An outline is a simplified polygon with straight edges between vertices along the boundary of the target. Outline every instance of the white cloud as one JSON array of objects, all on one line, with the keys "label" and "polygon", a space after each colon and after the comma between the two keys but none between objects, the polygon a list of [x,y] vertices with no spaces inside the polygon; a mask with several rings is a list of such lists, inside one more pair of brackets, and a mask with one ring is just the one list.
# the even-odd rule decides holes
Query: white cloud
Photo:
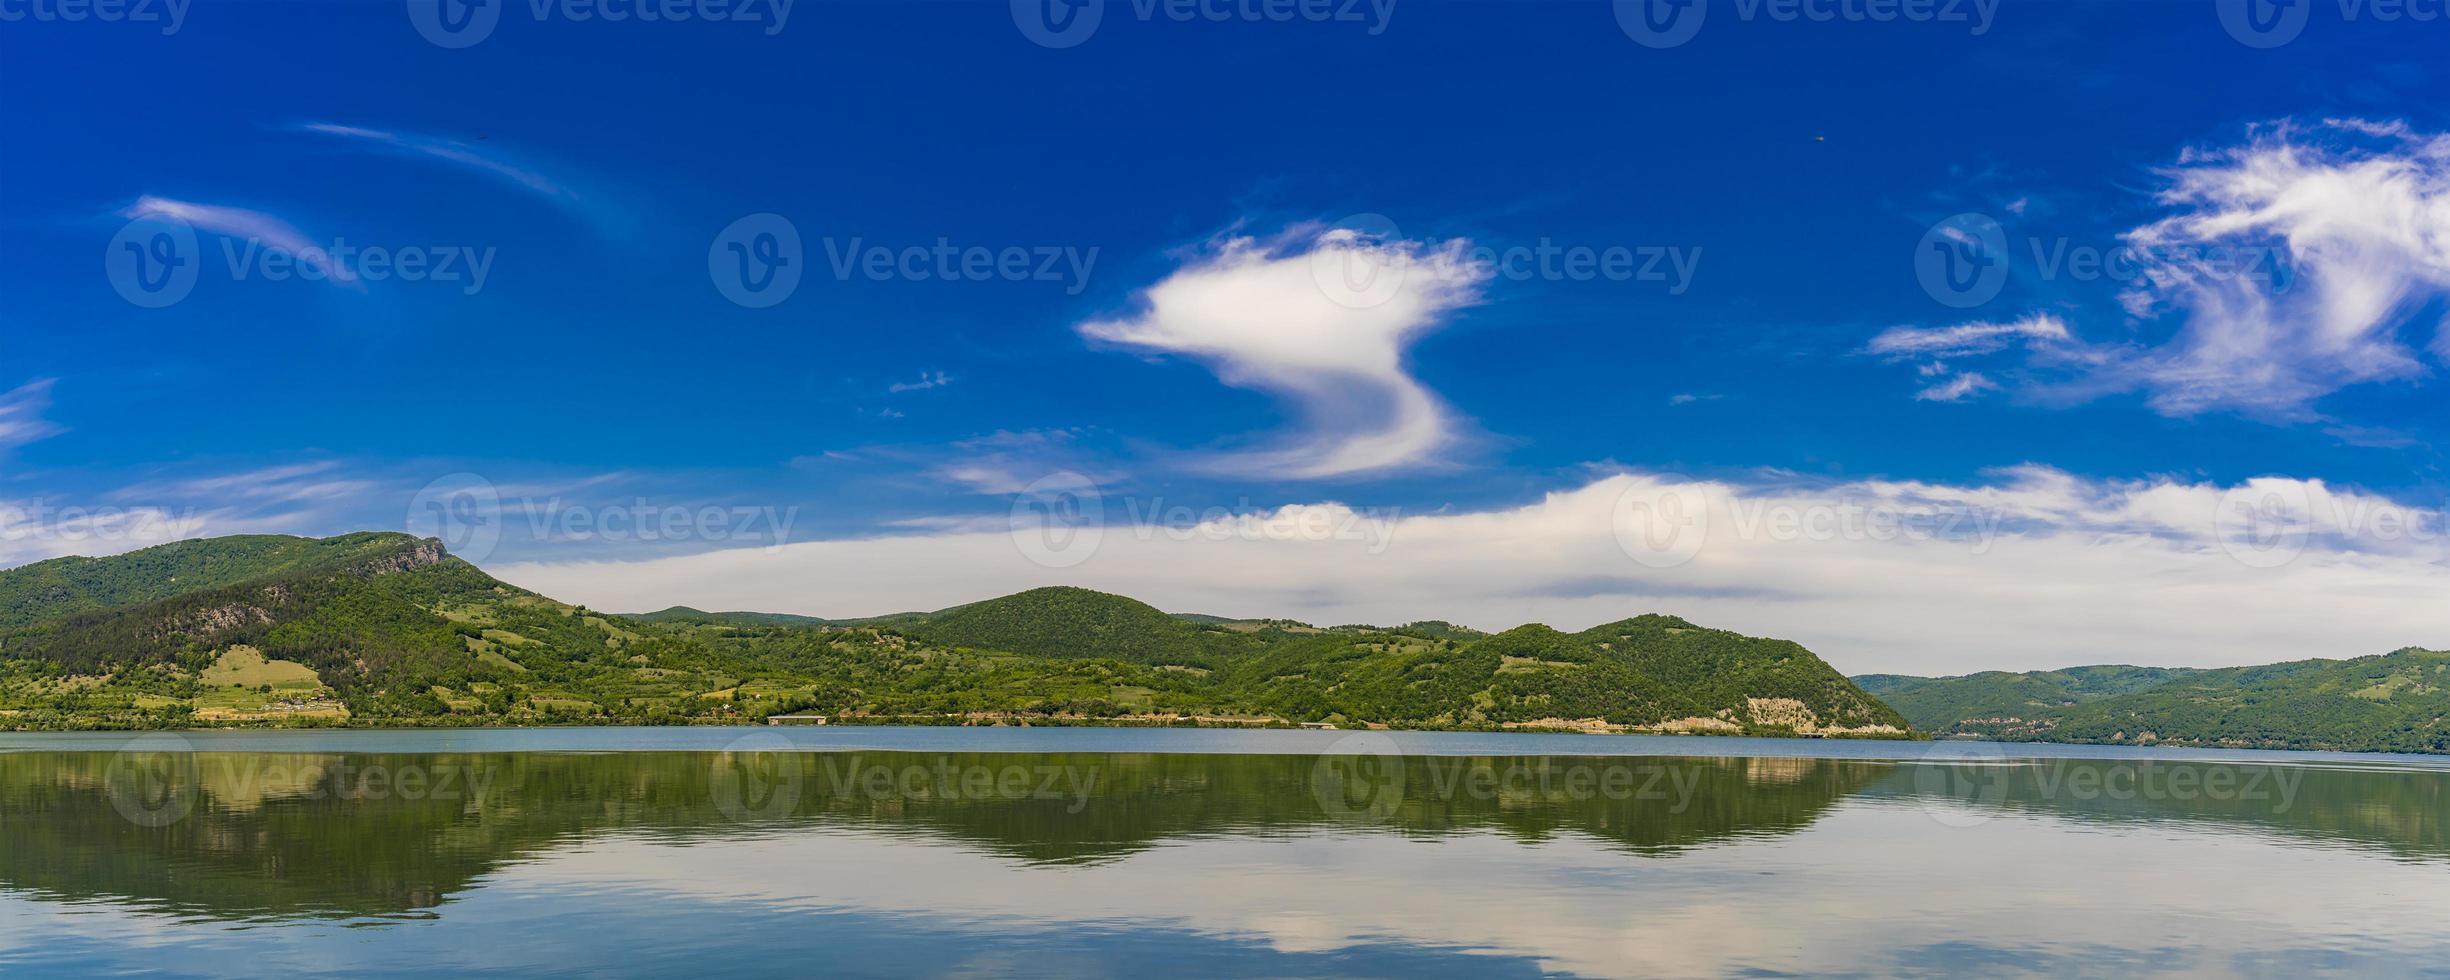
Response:
[{"label": "white cloud", "polygon": [[209,510],[151,505],[124,506],[63,503],[46,498],[0,499],[0,569],[68,555],[97,556],[115,554],[207,534],[232,534],[276,530],[280,522],[249,521],[226,509]]},{"label": "white cloud", "polygon": [[2400,335],[2414,312],[2450,293],[2450,136],[2418,134],[2402,124],[2330,119],[2316,126],[2281,124],[2260,129],[2241,147],[2189,152],[2166,173],[2172,183],[2158,197],[2177,212],[2128,234],[2131,245],[2156,257],[2218,254],[2210,251],[2284,247],[2292,279],[2222,268],[2209,261],[2158,260],[2137,287],[2138,306],[2181,310],[2186,326],[2173,342],[2124,367],[2126,378],[2149,391],[2155,408],[2175,416],[2225,409],[2280,418],[2308,417],[2314,399],[2350,385],[2417,378],[2427,371]]},{"label": "white cloud", "polygon": [[307,122],[294,128],[301,131],[337,138],[386,152],[436,159],[510,184],[616,232],[626,227],[627,215],[572,187],[568,182],[546,174],[503,151],[458,140],[412,132],[388,130],[326,122]]},{"label": "white cloud", "polygon": [[896,394],[934,389],[951,384],[952,380],[944,371],[921,372],[916,382],[896,382],[888,386],[888,393]]},{"label": "white cloud", "polygon": [[958,440],[950,445],[950,458],[930,464],[927,474],[976,494],[1005,495],[1021,493],[1033,483],[1053,477],[1111,483],[1118,475],[1103,469],[1097,455],[1080,447],[1078,431],[1066,429],[1003,431]]},{"label": "white cloud", "polygon": [[[1574,629],[1650,611],[1678,613],[1710,625],[1801,641],[1846,670],[1939,673],[2113,662],[2219,665],[2379,653],[2410,644],[2450,647],[2450,533],[2440,515],[2310,481],[2272,478],[2233,488],[2165,480],[2095,481],[2029,466],[1972,486],[1883,481],[1811,486],[1771,477],[1741,483],[1681,481],[1623,472],[1521,506],[1488,511],[1374,518],[1332,502],[1187,527],[1126,524],[1130,500],[1105,500],[1106,531],[1088,560],[1058,570],[1031,563],[1020,546],[1038,529],[981,531],[971,524],[878,539],[821,541],[633,562],[521,563],[494,569],[513,583],[598,608],[647,609],[679,603],[844,616],[950,605],[1046,584],[1073,584],[1127,594],[1175,611],[1382,624],[1437,617],[1497,629],[1535,620]],[[1628,502],[1694,519],[1664,527],[1668,540],[1694,534],[1689,561],[1656,569],[1618,543]],[[2301,520],[2277,552],[2261,551],[2234,509],[2244,502]]]},{"label": "white cloud", "polygon": [[123,218],[163,217],[178,220],[200,230],[237,238],[290,255],[302,265],[312,268],[325,280],[344,287],[364,290],[354,271],[333,258],[329,251],[286,221],[266,213],[234,207],[196,203],[146,195],[120,213]]},{"label": "white cloud", "polygon": [[2450,362],[2450,329],[2418,318],[2450,296],[2450,136],[2418,133],[2399,121],[2326,120],[2315,124],[2284,122],[2255,128],[2240,146],[2186,150],[2169,169],[2157,199],[2170,213],[2126,234],[2123,258],[2139,271],[2119,301],[2127,317],[2147,321],[2174,316],[2180,324],[2168,340],[2149,346],[2085,344],[2056,315],[2036,314],[2011,323],[1980,322],[1940,328],[1895,327],[1874,338],[1868,352],[1901,358],[1980,357],[2020,346],[2034,372],[2033,390],[2053,399],[2078,400],[2123,391],[2143,392],[2153,410],[2173,418],[2228,411],[2273,422],[2318,421],[2317,400],[2352,385],[2419,381],[2431,373],[2413,339],[2430,330],[2433,356]]},{"label": "white cloud", "polygon": [[1950,376],[1947,380],[1930,385],[1919,391],[1915,396],[1917,400],[1947,402],[1958,402],[1987,390],[1996,390],[1999,386],[1984,375],[1976,372],[1965,372]]},{"label": "white cloud", "polygon": [[368,493],[377,485],[367,480],[331,476],[337,464],[331,460],[274,466],[227,474],[139,484],[116,491],[110,497],[115,500],[162,499],[206,499],[226,503],[250,500],[254,505],[345,501]]},{"label": "white cloud", "polygon": [[50,405],[50,391],[56,380],[47,378],[33,381],[0,395],[0,452],[63,432],[61,427],[48,421],[44,416]]},{"label": "white cloud", "polygon": [[1941,328],[1893,327],[1876,336],[1867,346],[1868,353],[1891,357],[1957,357],[1993,353],[2019,343],[2065,344],[2073,339],[2064,321],[2050,314],[2034,314],[2018,320],[2007,322],[1976,322]]},{"label": "white cloud", "polygon": [[1341,228],[1296,232],[1273,248],[1244,237],[1224,242],[1141,293],[1142,310],[1129,316],[1080,324],[1082,335],[1146,352],[1190,356],[1208,365],[1227,384],[1265,391],[1292,403],[1301,425],[1282,445],[1224,453],[1202,461],[1206,467],[1295,478],[1322,478],[1427,464],[1454,439],[1453,421],[1437,397],[1406,370],[1405,348],[1453,312],[1477,303],[1489,271],[1468,263],[1463,240],[1435,243],[1375,238]]}]

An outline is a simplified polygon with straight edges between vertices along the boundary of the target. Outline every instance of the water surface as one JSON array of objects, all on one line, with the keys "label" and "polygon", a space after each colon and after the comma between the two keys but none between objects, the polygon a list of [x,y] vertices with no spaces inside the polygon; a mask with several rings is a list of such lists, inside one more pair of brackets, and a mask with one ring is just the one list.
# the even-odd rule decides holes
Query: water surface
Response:
[{"label": "water surface", "polygon": [[547,729],[543,730],[0,736],[0,974],[437,975],[478,971],[559,974],[1404,976],[2049,973],[2450,975],[2450,773],[2441,759],[2350,755],[1699,738],[1047,729]]}]

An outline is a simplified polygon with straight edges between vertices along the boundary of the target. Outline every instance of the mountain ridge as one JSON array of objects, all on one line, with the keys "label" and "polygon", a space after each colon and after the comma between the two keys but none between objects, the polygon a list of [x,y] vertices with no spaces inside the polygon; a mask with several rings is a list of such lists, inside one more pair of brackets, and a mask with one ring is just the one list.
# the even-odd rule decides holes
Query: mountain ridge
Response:
[{"label": "mountain ridge", "polygon": [[[1701,629],[1674,617],[1642,616],[1576,635],[1533,623],[1493,636],[1435,621],[1390,628],[1175,616],[1128,597],[1057,585],[938,610],[853,620],[671,608],[637,616],[604,615],[500,582],[430,540],[380,531],[322,539],[257,536],[184,542],[108,558],[57,560],[0,572],[0,608],[16,611],[0,632],[0,724],[31,728],[249,724],[710,723],[816,710],[848,720],[1324,724],[1414,728],[1628,730],[1908,736],[1905,720],[1795,644]],[[1716,678],[1684,692],[1652,674]]]},{"label": "mountain ridge", "polygon": [[1893,704],[1919,728],[1939,735],[2017,741],[2359,751],[2450,752],[2450,653],[2408,646],[2388,654],[2342,659],[2318,658],[2272,664],[2210,669],[2102,665],[2020,673],[1992,672],[1934,679],[1907,675],[1862,675],[1857,685]]}]

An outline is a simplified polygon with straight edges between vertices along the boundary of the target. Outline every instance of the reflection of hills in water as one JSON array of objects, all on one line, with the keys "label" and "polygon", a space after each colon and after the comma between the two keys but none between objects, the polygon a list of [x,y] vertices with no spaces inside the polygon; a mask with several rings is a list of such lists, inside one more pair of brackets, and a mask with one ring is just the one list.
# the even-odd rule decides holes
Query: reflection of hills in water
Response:
[{"label": "reflection of hills in water", "polygon": [[0,753],[0,885],[50,899],[123,899],[169,913],[234,919],[397,914],[432,907],[486,873],[563,842],[616,831],[685,840],[813,827],[842,827],[958,843],[1031,863],[1090,863],[1118,858],[1167,840],[1327,832],[1425,835],[1491,831],[1531,843],[1573,833],[1637,856],[1796,831],[1888,769],[1875,763],[1780,759],[1345,757],[1136,754],[954,754],[877,752],[386,755]]},{"label": "reflection of hills in water", "polygon": [[1978,814],[2025,814],[2088,822],[2216,825],[2225,830],[2252,830],[2292,841],[2380,850],[2408,860],[2450,860],[2450,772],[2432,768],[2375,766],[2308,766],[2139,759],[2033,759],[2002,763],[1908,765],[1862,790],[1862,797],[1961,807]]},{"label": "reflection of hills in water", "polygon": [[[963,844],[1015,862],[1085,864],[1117,859],[1170,840],[1332,833],[1422,836],[1488,832],[1532,844],[1568,835],[1638,858],[1797,832],[1849,797],[2103,821],[2240,825],[2297,839],[2380,848],[2412,860],[2450,857],[2444,772],[2081,759],[1969,769],[1848,760],[1528,757],[1377,757],[1142,754],[736,753],[637,752],[597,754],[338,755],[78,753],[0,753],[0,886],[55,900],[101,899],[214,919],[397,915],[434,907],[488,873],[566,842],[617,832],[678,841],[834,827]],[[2115,792],[2141,775],[2161,791]]]}]

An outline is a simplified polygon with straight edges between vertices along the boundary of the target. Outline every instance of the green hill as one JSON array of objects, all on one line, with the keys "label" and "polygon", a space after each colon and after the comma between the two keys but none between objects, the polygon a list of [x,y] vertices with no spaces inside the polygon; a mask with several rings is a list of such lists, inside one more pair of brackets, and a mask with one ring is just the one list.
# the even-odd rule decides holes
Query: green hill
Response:
[{"label": "green hill", "polygon": [[1155,665],[1212,666],[1255,645],[1255,640],[1217,625],[1201,624],[1175,617],[1137,600],[1075,587],[1046,587],[957,607],[903,627],[913,637],[948,646],[1058,657],[1101,657]]},{"label": "green hill", "polygon": [[280,573],[340,564],[397,548],[408,536],[375,531],[320,539],[275,535],[252,535],[181,541],[109,558],[63,557],[0,572],[0,631],[70,614],[134,605]]},{"label": "green hill", "polygon": [[822,625],[831,622],[822,618],[791,614],[737,611],[729,612],[708,612],[685,606],[676,605],[656,612],[637,614],[623,614],[624,618],[651,623],[673,622],[713,625],[759,626],[784,625]]},{"label": "green hill", "polygon": [[1875,675],[1857,679],[1864,688],[1889,700],[1920,728],[1943,734],[2020,741],[2186,745],[2362,751],[2450,752],[2450,654],[2411,648],[2385,655],[2345,660],[2310,660],[2262,666],[2204,670],[2104,666],[2022,674],[1989,673],[1946,678]]},{"label": "green hill", "polygon": [[1986,672],[1963,676],[1934,678],[1887,674],[1863,675],[1852,679],[1864,690],[1886,701],[1921,729],[1946,732],[1964,720],[1986,718],[2029,718],[2044,714],[2055,716],[2069,708],[2102,698],[2148,689],[2198,672],[2187,668],[2154,668],[2113,665],[2018,673]]},{"label": "green hill", "polygon": [[445,552],[440,543],[392,533],[322,539],[247,537],[185,542],[103,559],[63,559],[0,572],[10,618],[0,626],[0,727],[125,728],[219,725],[638,723],[753,722],[771,714],[817,712],[852,720],[1289,724],[1311,722],[1417,728],[1569,727],[1582,729],[1905,735],[1903,721],[1795,644],[1709,630],[1653,615],[1571,635],[1535,623],[1492,635],[1442,623],[1322,629],[1292,620],[1173,616],[1130,598],[1075,588],[1042,588],[942,610],[850,620],[674,607],[633,617],[603,616],[507,585]]}]

